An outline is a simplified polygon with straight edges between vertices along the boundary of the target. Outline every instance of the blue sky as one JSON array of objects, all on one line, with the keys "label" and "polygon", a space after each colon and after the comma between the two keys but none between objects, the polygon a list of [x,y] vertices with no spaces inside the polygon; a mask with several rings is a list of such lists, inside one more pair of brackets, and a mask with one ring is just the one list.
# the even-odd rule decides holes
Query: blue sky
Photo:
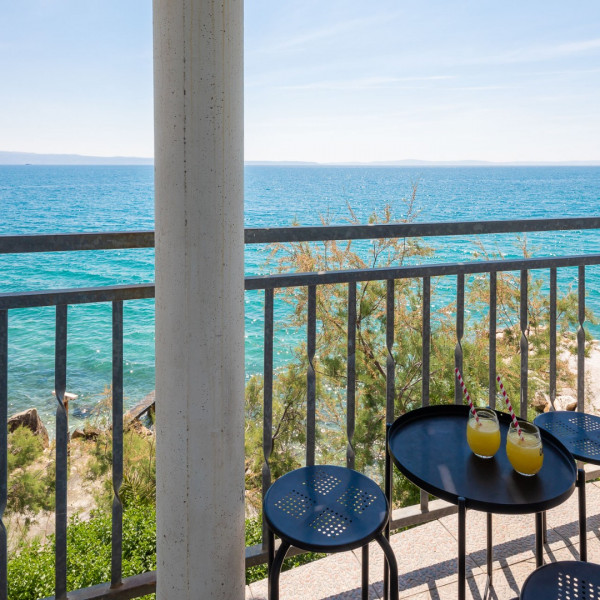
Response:
[{"label": "blue sky", "polygon": [[[600,160],[600,3],[596,0],[560,1],[465,1],[247,0],[245,7],[245,140],[247,160],[293,160],[333,162],[403,160],[411,158],[433,160],[549,161]],[[0,150],[107,155],[152,156],[153,150],[152,122],[152,23],[151,0],[29,0],[25,2],[0,1]]]}]

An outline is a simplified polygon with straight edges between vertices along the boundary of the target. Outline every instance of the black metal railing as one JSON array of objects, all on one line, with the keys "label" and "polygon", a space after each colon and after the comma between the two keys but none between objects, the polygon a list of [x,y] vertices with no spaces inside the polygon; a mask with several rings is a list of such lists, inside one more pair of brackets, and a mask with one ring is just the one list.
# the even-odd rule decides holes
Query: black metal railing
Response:
[{"label": "black metal railing", "polygon": [[[7,599],[7,531],[2,519],[7,505],[7,421],[8,391],[7,381],[8,325],[8,310],[54,305],[56,311],[55,356],[55,392],[57,403],[55,429],[55,599],[63,600],[67,599],[67,518],[68,428],[65,396],[67,381],[67,335],[68,309],[70,305],[107,302],[112,304],[112,479],[113,486],[111,582],[69,594],[70,598],[76,597],[80,599],[105,597],[132,598],[152,592],[155,588],[155,573],[146,574],[122,579],[122,533],[123,509],[119,494],[123,472],[123,301],[154,298],[154,284],[137,284],[88,288],[0,294],[0,422],[5,424],[0,430],[0,587],[0,599]],[[77,234],[41,236],[0,236],[0,254],[139,248],[151,248],[154,244],[153,231],[99,234]]]},{"label": "black metal railing", "polygon": [[[566,267],[578,267],[577,398],[579,411],[584,407],[585,285],[586,267],[600,264],[600,254],[417,265],[314,273],[291,273],[246,277],[245,290],[264,290],[264,399],[262,493],[271,483],[270,459],[273,451],[274,291],[279,288],[298,287],[307,289],[306,464],[315,464],[317,375],[314,366],[317,325],[316,298],[318,285],[343,284],[348,286],[346,376],[346,465],[355,466],[354,439],[356,412],[356,284],[368,281],[386,281],[386,422],[394,420],[395,363],[394,358],[394,323],[395,281],[403,279],[422,280],[422,404],[429,404],[431,316],[431,277],[456,277],[456,324],[455,365],[462,370],[463,362],[462,343],[465,321],[465,275],[488,273],[490,286],[489,317],[489,404],[495,406],[496,344],[496,289],[498,272],[520,271],[521,416],[527,413],[528,349],[527,331],[528,273],[533,269],[548,269],[550,284],[550,398],[553,403],[556,396],[556,334],[557,270]],[[66,586],[67,464],[68,436],[65,405],[68,305],[97,302],[111,302],[113,318],[112,342],[113,346],[113,521],[111,582],[69,593],[69,598],[136,598],[155,590],[156,572],[122,578],[121,546],[123,513],[119,495],[123,471],[123,301],[155,297],[152,283],[90,288],[0,294],[0,421],[7,422],[8,387],[7,383],[8,311],[35,306],[56,306],[55,388],[57,401],[56,424],[56,579],[54,599],[63,600],[67,597]],[[420,223],[361,226],[246,229],[245,244],[285,243],[299,241],[352,240],[388,238],[465,236],[507,233],[600,229],[600,217],[447,223]],[[0,237],[0,254],[136,248],[151,248],[155,244],[153,231],[138,232]],[[0,600],[7,599],[7,536],[3,518],[7,503],[7,427],[0,427]],[[393,513],[392,529],[425,522],[453,512],[455,508],[439,501],[430,502],[422,493],[420,506]],[[246,566],[267,562],[267,554],[263,544],[246,548]],[[456,389],[455,402],[461,402],[460,392]]]}]

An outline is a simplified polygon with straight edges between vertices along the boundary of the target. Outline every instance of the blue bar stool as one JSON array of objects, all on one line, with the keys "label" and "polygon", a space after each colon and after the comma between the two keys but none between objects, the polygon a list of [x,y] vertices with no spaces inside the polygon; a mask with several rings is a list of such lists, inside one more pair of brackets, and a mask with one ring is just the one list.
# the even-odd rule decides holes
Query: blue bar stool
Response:
[{"label": "blue bar stool", "polygon": [[[299,468],[283,476],[273,483],[265,495],[263,506],[265,520],[269,528],[269,571],[268,590],[269,600],[279,600],[279,580],[282,563],[288,550],[292,545],[306,551],[332,553],[362,548],[362,599],[368,600],[368,543],[373,540],[377,541],[384,552],[390,573],[390,600],[398,600],[398,570],[396,560],[391,547],[383,532],[390,515],[389,505],[383,492],[376,483],[364,475],[348,468],[326,465]],[[274,556],[274,534],[281,538],[281,545]]]},{"label": "blue bar stool", "polygon": [[591,563],[576,561],[561,561],[545,565],[535,570],[526,580],[521,591],[520,600],[595,600],[600,598],[600,566]]}]

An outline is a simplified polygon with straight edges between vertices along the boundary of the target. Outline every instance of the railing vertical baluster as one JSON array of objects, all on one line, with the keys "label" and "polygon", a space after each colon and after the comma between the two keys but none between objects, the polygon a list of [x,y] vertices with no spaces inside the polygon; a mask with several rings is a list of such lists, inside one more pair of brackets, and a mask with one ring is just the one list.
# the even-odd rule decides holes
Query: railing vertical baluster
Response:
[{"label": "railing vertical baluster", "polygon": [[423,277],[422,334],[422,406],[428,406],[430,398],[430,361],[431,339],[431,285],[430,276]]},{"label": "railing vertical baluster", "polygon": [[[270,457],[273,449],[272,424],[273,382],[273,346],[274,328],[273,324],[274,320],[274,291],[271,287],[265,290],[265,307],[264,311],[265,315],[264,326],[264,385],[263,392],[264,396],[263,409],[263,452],[264,460],[262,468],[262,497],[264,497],[271,483]],[[262,542],[263,548],[266,548],[268,539],[267,530],[267,526],[263,518],[263,529]]]},{"label": "railing vertical baluster", "polygon": [[[455,348],[455,366],[462,374],[463,370],[463,351],[461,342],[464,332],[464,274],[460,273],[457,276],[457,297],[456,320],[456,332],[457,342]],[[455,376],[455,404],[462,404],[462,392]]]},{"label": "railing vertical baluster", "polygon": [[307,341],[308,367],[307,374],[307,432],[306,465],[310,466],[315,464],[316,426],[316,374],[314,366],[314,359],[316,348],[316,285],[308,285],[308,308]]},{"label": "railing vertical baluster", "polygon": [[[425,276],[423,280],[422,317],[422,406],[428,406],[430,398],[430,365],[431,319],[431,285],[430,276]],[[429,501],[428,494],[420,489],[420,507],[423,512],[427,511]]]},{"label": "railing vertical baluster", "polygon": [[7,546],[7,531],[3,519],[7,504],[7,489],[8,467],[7,463],[8,441],[7,422],[8,418],[7,381],[7,373],[8,363],[7,359],[8,343],[8,314],[6,310],[0,310],[0,600],[7,600],[8,595],[7,574],[7,561],[8,557]]},{"label": "railing vertical baluster", "polygon": [[585,317],[585,266],[580,264],[578,276],[578,315],[579,327],[577,333],[578,350],[577,371],[577,411],[584,411],[585,407],[584,399],[585,387],[584,389],[585,375],[585,331],[584,327]]},{"label": "railing vertical baluster", "polygon": [[489,383],[488,405],[495,410],[496,404],[496,370],[497,342],[496,338],[497,332],[497,273],[494,271],[489,274],[490,279],[489,292]]},{"label": "railing vertical baluster", "polygon": [[347,396],[347,439],[346,464],[348,468],[354,469],[355,465],[355,452],[353,444],[353,440],[355,429],[355,413],[356,409],[355,402],[356,372],[356,319],[357,315],[356,304],[356,282],[351,282],[348,286],[347,333],[347,388],[346,392]]},{"label": "railing vertical baluster", "polygon": [[56,471],[55,496],[55,600],[66,600],[67,596],[67,474],[68,438],[68,423],[66,409],[64,403],[64,396],[66,388],[67,342],[67,305],[56,305],[55,376],[55,391],[57,403],[56,418]]},{"label": "railing vertical baluster", "polygon": [[551,408],[553,411],[555,408],[556,392],[556,381],[557,375],[556,371],[557,331],[557,268],[550,268],[550,304],[549,308],[550,312],[549,319],[550,334],[549,379],[549,388]]},{"label": "railing vertical baluster", "polygon": [[521,332],[520,343],[521,362],[520,377],[520,416],[525,419],[527,418],[528,398],[528,354],[529,348],[527,335],[528,323],[528,270],[522,270],[520,281],[520,328]]},{"label": "railing vertical baluster", "polygon": [[116,587],[122,583],[122,542],[123,520],[123,505],[119,495],[123,479],[123,301],[113,301],[112,306],[112,341],[113,345],[112,358],[112,425],[113,429],[112,444],[113,455],[112,462],[113,498],[112,511],[111,587]]}]

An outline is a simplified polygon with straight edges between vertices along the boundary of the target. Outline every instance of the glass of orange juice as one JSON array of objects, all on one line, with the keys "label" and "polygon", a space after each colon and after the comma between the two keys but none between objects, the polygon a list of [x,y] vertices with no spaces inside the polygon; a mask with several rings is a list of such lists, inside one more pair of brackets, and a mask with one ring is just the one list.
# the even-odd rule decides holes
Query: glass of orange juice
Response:
[{"label": "glass of orange juice", "polygon": [[478,419],[469,411],[469,418],[467,426],[467,443],[475,455],[481,458],[492,458],[499,448],[501,440],[498,418],[496,414],[492,409],[486,408],[475,408]]},{"label": "glass of orange juice", "polygon": [[537,474],[542,467],[543,461],[543,449],[540,432],[538,427],[526,421],[519,420],[518,422],[522,432],[522,437],[519,435],[514,423],[511,423],[507,436],[506,450],[509,461],[517,473],[526,476],[531,476]]}]

